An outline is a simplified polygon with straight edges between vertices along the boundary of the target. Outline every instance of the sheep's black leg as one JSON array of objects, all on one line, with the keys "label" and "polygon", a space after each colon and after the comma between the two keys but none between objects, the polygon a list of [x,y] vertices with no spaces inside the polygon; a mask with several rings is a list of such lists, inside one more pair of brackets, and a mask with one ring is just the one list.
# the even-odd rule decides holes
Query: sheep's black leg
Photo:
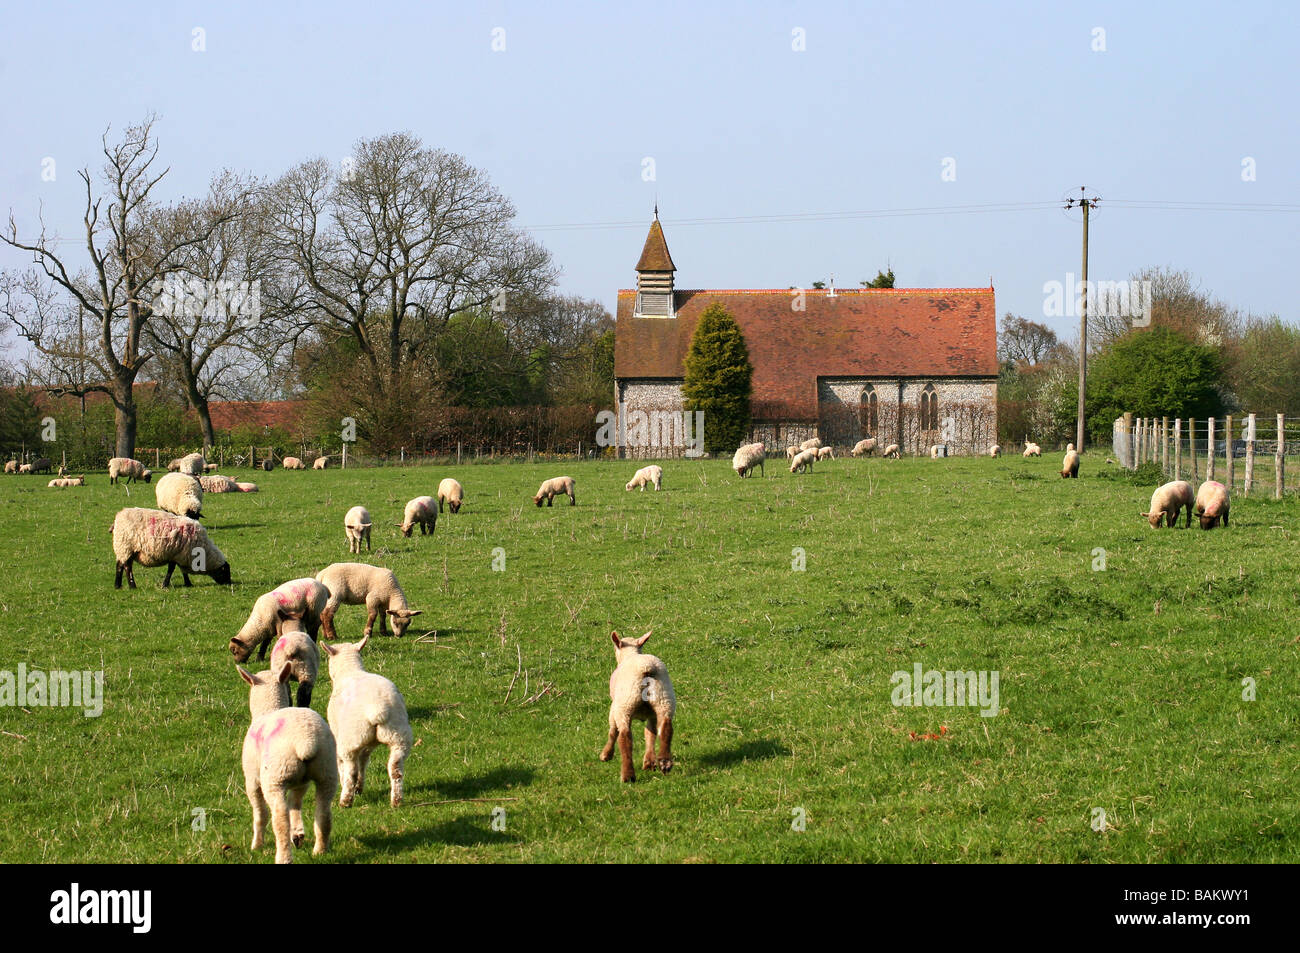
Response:
[{"label": "sheep's black leg", "polygon": [[162,585],[163,588],[170,588],[171,580],[176,564],[174,563],[169,563]]},{"label": "sheep's black leg", "polygon": [[191,587],[192,583],[189,575],[187,571],[184,566],[180,566],[181,570],[183,579],[183,583],[185,587]]},{"label": "sheep's black leg", "polygon": [[122,589],[123,565],[120,561],[116,563],[115,584],[115,589]]},{"label": "sheep's black leg", "polygon": [[133,573],[133,557],[129,558],[126,564],[126,571],[129,587],[129,588],[133,590],[137,588]]}]

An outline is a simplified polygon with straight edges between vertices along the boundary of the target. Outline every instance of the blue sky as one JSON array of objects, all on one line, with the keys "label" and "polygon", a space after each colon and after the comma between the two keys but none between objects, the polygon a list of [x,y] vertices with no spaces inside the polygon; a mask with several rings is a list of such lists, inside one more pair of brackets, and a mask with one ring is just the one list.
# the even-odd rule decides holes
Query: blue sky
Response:
[{"label": "blue sky", "polygon": [[[1080,223],[1058,208],[783,222],[674,224],[682,220],[1056,201],[1083,183],[1104,198],[1092,224],[1091,277],[1117,280],[1149,264],[1187,269],[1216,295],[1244,309],[1300,321],[1294,290],[1300,211],[1249,212],[1108,207],[1105,200],[1300,204],[1300,134],[1295,97],[1300,87],[1300,4],[811,3],[465,4],[307,3],[20,4],[5,0],[0,33],[0,206],[29,236],[39,207],[61,235],[76,236],[82,215],[77,168],[98,165],[99,135],[156,111],[169,197],[200,192],[213,172],[223,166],[269,177],[317,154],[341,160],[357,138],[409,129],[428,144],[461,153],[509,196],[563,269],[560,289],[614,305],[616,289],[629,286],[656,195],[682,288],[785,287],[831,277],[845,287],[890,264],[904,287],[996,286],[999,309],[1043,320],[1044,284],[1080,267]],[[622,223],[631,227],[546,228],[560,224]],[[40,176],[45,157],[56,160],[55,182]],[[1256,181],[1242,181],[1244,158],[1255,160]],[[945,158],[955,159],[955,182],[942,179]],[[645,157],[654,159],[654,182],[643,179]],[[1047,321],[1068,336],[1074,320]],[[6,250],[0,266],[24,263]],[[207,49],[192,49],[197,27]]]}]

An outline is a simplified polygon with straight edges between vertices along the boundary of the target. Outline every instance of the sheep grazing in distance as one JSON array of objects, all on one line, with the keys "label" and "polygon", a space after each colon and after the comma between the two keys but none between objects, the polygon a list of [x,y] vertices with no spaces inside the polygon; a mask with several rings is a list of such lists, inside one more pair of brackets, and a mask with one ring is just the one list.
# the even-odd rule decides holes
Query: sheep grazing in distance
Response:
[{"label": "sheep grazing in distance", "polygon": [[19,466],[18,471],[19,474],[31,474],[35,471],[32,464],[23,464]]},{"label": "sheep grazing in distance", "polygon": [[210,493],[240,492],[240,485],[231,478],[218,474],[205,474],[198,478],[203,491]]},{"label": "sheep grazing in distance", "polygon": [[802,472],[811,472],[817,456],[815,449],[803,450],[794,457],[789,468],[791,473]]},{"label": "sheep grazing in distance", "polygon": [[321,621],[327,640],[338,638],[333,620],[339,605],[365,605],[368,613],[363,635],[369,636],[378,617],[381,635],[387,632],[385,619],[391,616],[394,637],[402,637],[414,616],[421,614],[423,610],[411,610],[394,573],[389,569],[358,563],[334,563],[317,573],[316,581],[324,585],[330,594],[327,604],[321,615]]},{"label": "sheep grazing in distance", "polygon": [[1185,506],[1187,511],[1186,527],[1190,527],[1195,496],[1191,483],[1181,480],[1166,483],[1155,490],[1152,495],[1149,511],[1138,515],[1147,520],[1151,528],[1159,528],[1163,519],[1168,528],[1175,528],[1180,510]]},{"label": "sheep grazing in distance", "polygon": [[229,640],[228,647],[237,662],[246,662],[255,648],[259,648],[258,661],[264,659],[267,649],[277,632],[277,621],[280,613],[291,614],[300,620],[301,626],[313,640],[321,627],[330,595],[329,588],[312,578],[301,578],[284,583],[256,600],[248,618],[237,635]]},{"label": "sheep grazing in distance", "polygon": [[254,675],[237,666],[240,677],[250,686],[250,710],[253,718],[244,740],[241,759],[245,778],[245,790],[253,812],[252,851],[261,848],[269,812],[276,841],[276,863],[292,863],[292,846],[301,846],[306,839],[302,819],[302,805],[308,785],[315,784],[313,856],[328,851],[332,822],[332,800],[339,786],[337,751],[333,734],[323,718],[309,707],[289,708],[289,692],[285,681],[291,673],[287,665],[276,675],[269,671]]},{"label": "sheep grazing in distance", "polygon": [[814,450],[819,449],[822,445],[822,440],[818,437],[814,437],[803,441],[800,443],[799,448],[801,451],[806,450]]},{"label": "sheep grazing in distance", "polygon": [[997,444],[989,446],[988,453],[991,458],[995,458],[999,457],[1001,453],[1001,447]]},{"label": "sheep grazing in distance", "polygon": [[204,473],[213,473],[219,468],[219,464],[214,462],[215,463],[205,463],[203,469]]},{"label": "sheep grazing in distance", "polygon": [[1230,496],[1227,487],[1216,481],[1206,481],[1200,486],[1195,499],[1195,512],[1203,530],[1208,530],[1217,526],[1220,520],[1225,528],[1229,525]]},{"label": "sheep grazing in distance", "polygon": [[205,462],[203,454],[195,452],[187,455],[174,462],[177,463],[177,472],[194,477],[198,477],[204,472]]},{"label": "sheep grazing in distance", "polygon": [[[298,686],[295,705],[300,708],[310,707],[310,700],[319,669],[319,651],[316,641],[302,629],[300,615],[278,610],[276,624],[278,637],[271,654],[270,670],[280,683],[296,682]],[[283,677],[283,671],[288,668],[288,677]]]},{"label": "sheep grazing in distance", "polygon": [[939,459],[941,455],[940,452],[940,445],[932,445],[929,449],[929,454],[931,459]]},{"label": "sheep grazing in distance", "polygon": [[283,457],[282,465],[285,470],[305,470],[306,466],[300,458],[289,456]]},{"label": "sheep grazing in distance", "polygon": [[853,456],[873,455],[877,447],[877,438],[867,438],[856,443],[852,451]]},{"label": "sheep grazing in distance", "polygon": [[453,478],[444,478],[440,483],[437,491],[438,509],[440,514],[443,510],[444,501],[453,514],[457,513],[463,504],[464,492],[460,483]]},{"label": "sheep grazing in distance", "polygon": [[159,509],[196,520],[201,518],[201,514],[204,491],[199,479],[182,472],[164,474],[155,488],[156,500]]},{"label": "sheep grazing in distance", "polygon": [[53,479],[46,485],[49,487],[63,487],[82,486],[85,482],[85,475],[78,477],[61,477]]},{"label": "sheep grazing in distance", "polygon": [[1025,440],[1025,447],[1022,455],[1025,459],[1031,456],[1041,456],[1041,449],[1038,444]]},{"label": "sheep grazing in distance", "polygon": [[52,461],[47,457],[41,457],[32,462],[32,472],[37,473],[49,473],[52,468]]},{"label": "sheep grazing in distance", "polygon": [[572,506],[576,505],[575,486],[574,480],[566,475],[544,481],[535,495],[532,499],[536,506],[541,507],[544,498],[548,507],[552,506],[552,501],[557,496],[568,495]]},{"label": "sheep grazing in distance", "polygon": [[637,470],[633,477],[625,486],[626,492],[638,487],[643,492],[647,484],[652,484],[656,492],[660,490],[662,478],[662,468],[657,465],[651,465]]},{"label": "sheep grazing in distance", "polygon": [[[642,647],[651,635],[650,630],[636,640],[623,640],[616,631],[611,633],[616,653],[616,666],[610,678],[609,687],[611,702],[609,714],[609,735],[600,756],[601,761],[609,761],[617,743],[621,759],[620,777],[623,782],[634,782],[631,728],[632,721],[645,721],[645,751],[642,763],[642,770],[654,770],[656,766],[666,774],[673,766],[671,747],[675,709],[675,693],[665,665],[657,656],[642,654]],[[658,741],[658,758],[655,749],[656,737]]]},{"label": "sheep grazing in distance", "polygon": [[898,459],[900,456],[900,449],[898,444],[889,444],[883,452],[883,457]]},{"label": "sheep grazing in distance", "polygon": [[241,481],[236,481],[236,485],[241,492],[258,492],[259,490],[258,485],[254,483]]},{"label": "sheep grazing in distance", "polygon": [[18,464],[16,460],[10,460],[5,463],[4,470],[5,474],[17,474]]},{"label": "sheep grazing in distance", "polygon": [[326,470],[328,463],[328,457],[323,455],[316,458],[313,462],[312,468],[315,470]]},{"label": "sheep grazing in distance", "polygon": [[113,545],[116,562],[115,588],[121,589],[124,571],[131,589],[136,589],[132,566],[137,561],[144,567],[168,566],[162,586],[168,588],[174,570],[180,567],[185,586],[190,586],[189,572],[209,575],[217,584],[226,585],[231,583],[231,567],[222,553],[210,540],[204,527],[195,520],[161,511],[142,508],[124,508],[117,513],[113,526]]},{"label": "sheep grazing in distance", "polygon": [[409,538],[412,534],[414,526],[418,523],[421,530],[421,535],[431,534],[435,531],[437,518],[439,510],[436,505],[434,498],[426,495],[412,499],[405,506],[403,523],[399,524],[403,536]]},{"label": "sheep grazing in distance", "polygon": [[794,458],[800,451],[799,446],[788,446],[786,452],[787,461]]},{"label": "sheep grazing in distance", "polygon": [[820,448],[816,451],[817,460],[834,459],[834,448],[828,446]]},{"label": "sheep grazing in distance", "polygon": [[1078,452],[1073,449],[1073,443],[1064,455],[1061,473],[1062,478],[1077,478],[1080,460]]},{"label": "sheep grazing in distance", "polygon": [[361,652],[369,638],[368,633],[359,643],[334,645],[322,644],[327,654],[332,689],[327,711],[330,726],[337,743],[339,773],[342,777],[341,807],[349,807],[355,796],[363,791],[365,771],[371,751],[382,744],[389,748],[388,773],[390,780],[390,805],[395,808],[402,804],[404,763],[413,746],[413,736],[403,697],[394,684],[382,676],[366,671],[361,659]]},{"label": "sheep grazing in distance", "polygon": [[764,475],[765,448],[762,442],[744,445],[737,449],[733,456],[732,469],[742,478],[752,475],[752,469],[757,466]]},{"label": "sheep grazing in distance", "polygon": [[364,539],[368,553],[371,549],[370,538],[372,523],[371,517],[367,509],[362,506],[354,506],[345,513],[344,527],[350,553],[359,554],[362,539]]},{"label": "sheep grazing in distance", "polygon": [[129,458],[114,457],[108,461],[109,484],[116,484],[120,478],[125,478],[127,483],[142,481],[146,483],[151,481],[152,471],[147,468],[140,461]]}]

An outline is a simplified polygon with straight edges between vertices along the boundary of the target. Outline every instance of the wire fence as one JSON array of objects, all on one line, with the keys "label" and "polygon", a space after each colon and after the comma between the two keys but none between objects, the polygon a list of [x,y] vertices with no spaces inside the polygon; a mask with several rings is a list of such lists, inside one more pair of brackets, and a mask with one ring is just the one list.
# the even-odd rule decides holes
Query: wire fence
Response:
[{"label": "wire fence", "polygon": [[[1156,463],[1173,479],[1198,483],[1203,480],[1220,481],[1235,494],[1247,496],[1271,493],[1276,499],[1296,490],[1294,473],[1300,472],[1300,417],[1258,414],[1203,418],[1136,417],[1127,413],[1113,422],[1113,449],[1118,463],[1132,470],[1145,463]],[[1288,468],[1293,475],[1291,488],[1286,485]]]}]

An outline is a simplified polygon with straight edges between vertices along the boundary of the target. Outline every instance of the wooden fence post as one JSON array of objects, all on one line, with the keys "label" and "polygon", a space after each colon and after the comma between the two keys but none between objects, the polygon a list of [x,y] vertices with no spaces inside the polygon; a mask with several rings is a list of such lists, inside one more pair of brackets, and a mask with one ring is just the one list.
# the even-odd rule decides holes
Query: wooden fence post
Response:
[{"label": "wooden fence post", "polygon": [[1246,439],[1246,456],[1243,495],[1248,497],[1252,489],[1254,476],[1255,440],[1256,414],[1250,413],[1247,419],[1245,439]]},{"label": "wooden fence post", "polygon": [[1230,493],[1235,491],[1235,469],[1233,439],[1233,417],[1229,414],[1225,419],[1225,447],[1226,455],[1225,464],[1227,477],[1226,483]]},{"label": "wooden fence post", "polygon": [[1162,471],[1168,472],[1168,436],[1169,418],[1166,416],[1162,418],[1160,447],[1161,457],[1161,465]]},{"label": "wooden fence post", "polygon": [[1276,499],[1282,499],[1284,491],[1284,442],[1285,438],[1284,433],[1284,414],[1277,414],[1277,442],[1275,462],[1275,495]]},{"label": "wooden fence post", "polygon": [[1207,462],[1206,479],[1213,481],[1215,474],[1215,418],[1210,416],[1207,420]]},{"label": "wooden fence post", "polygon": [[1131,469],[1136,468],[1136,460],[1134,450],[1134,432],[1133,413],[1127,412],[1123,414],[1122,432],[1123,450],[1121,465]]},{"label": "wooden fence post", "polygon": [[1181,418],[1176,418],[1174,425],[1174,481],[1181,480]]}]

